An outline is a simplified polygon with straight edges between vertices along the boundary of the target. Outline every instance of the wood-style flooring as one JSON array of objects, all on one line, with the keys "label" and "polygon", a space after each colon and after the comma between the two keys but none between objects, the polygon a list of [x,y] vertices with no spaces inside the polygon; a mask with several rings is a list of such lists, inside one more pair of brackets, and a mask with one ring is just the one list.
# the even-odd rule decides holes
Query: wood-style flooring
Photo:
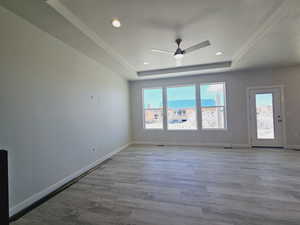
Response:
[{"label": "wood-style flooring", "polygon": [[224,149],[197,147],[162,147],[135,145],[117,154],[90,174],[14,223],[14,225],[300,225],[300,152],[284,150],[254,149]]}]

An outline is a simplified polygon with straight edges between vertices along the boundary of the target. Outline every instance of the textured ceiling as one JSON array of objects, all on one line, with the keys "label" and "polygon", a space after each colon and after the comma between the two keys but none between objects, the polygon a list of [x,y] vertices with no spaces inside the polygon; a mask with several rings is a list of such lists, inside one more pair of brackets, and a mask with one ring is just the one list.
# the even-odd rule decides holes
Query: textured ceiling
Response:
[{"label": "textured ceiling", "polygon": [[[211,63],[232,60],[234,65],[230,70],[293,65],[300,63],[300,33],[299,29],[300,21],[300,0],[228,0],[224,1],[216,0],[125,0],[48,0],[49,5],[43,0],[0,0],[3,6],[11,10],[52,35],[60,39],[90,57],[106,65],[129,79],[137,79],[136,71],[165,68],[175,66],[175,62],[172,56],[151,52],[151,48],[157,48],[175,51],[176,47],[174,41],[176,37],[181,37],[183,41],[182,46],[184,48],[205,40],[211,40],[211,46],[188,55],[184,58],[183,65],[189,65]],[[121,29],[116,29],[111,26],[111,18],[120,18],[122,25]],[[221,56],[215,55],[217,51],[221,51],[225,54]],[[143,64],[148,61],[148,65]]]}]

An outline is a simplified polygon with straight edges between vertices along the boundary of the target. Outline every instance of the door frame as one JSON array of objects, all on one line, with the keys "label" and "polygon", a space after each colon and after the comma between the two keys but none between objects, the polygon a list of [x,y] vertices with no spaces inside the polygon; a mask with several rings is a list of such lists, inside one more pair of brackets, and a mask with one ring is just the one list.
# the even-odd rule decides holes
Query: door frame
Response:
[{"label": "door frame", "polygon": [[250,98],[251,94],[251,90],[268,89],[276,88],[280,89],[281,95],[281,113],[283,122],[282,123],[282,144],[283,148],[287,148],[286,128],[286,121],[285,102],[285,94],[284,89],[285,91],[285,86],[283,85],[271,85],[269,86],[255,86],[249,87],[248,86],[246,95],[247,99],[247,111],[248,131],[248,141],[250,149],[252,146],[253,148],[251,138],[252,140],[251,133],[251,121],[250,117],[251,117]]}]

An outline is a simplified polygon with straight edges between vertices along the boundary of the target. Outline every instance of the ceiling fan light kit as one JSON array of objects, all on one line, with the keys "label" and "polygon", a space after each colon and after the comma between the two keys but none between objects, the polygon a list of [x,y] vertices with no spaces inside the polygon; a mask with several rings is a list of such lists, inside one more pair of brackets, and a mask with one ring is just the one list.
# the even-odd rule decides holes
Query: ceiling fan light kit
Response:
[{"label": "ceiling fan light kit", "polygon": [[177,59],[181,59],[185,56],[183,54],[179,53],[178,53],[174,55],[174,58]]}]

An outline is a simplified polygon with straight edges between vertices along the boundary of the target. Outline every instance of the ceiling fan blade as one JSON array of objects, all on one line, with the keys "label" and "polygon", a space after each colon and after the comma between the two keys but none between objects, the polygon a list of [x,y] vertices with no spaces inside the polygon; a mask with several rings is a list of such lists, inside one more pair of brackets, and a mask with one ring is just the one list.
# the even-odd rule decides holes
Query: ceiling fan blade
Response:
[{"label": "ceiling fan blade", "polygon": [[173,55],[174,53],[170,51],[158,49],[151,49],[152,52],[161,53],[166,54]]},{"label": "ceiling fan blade", "polygon": [[207,47],[211,45],[209,40],[202,42],[198,44],[192,46],[184,50],[183,50],[185,54],[195,51],[199,49]]}]

